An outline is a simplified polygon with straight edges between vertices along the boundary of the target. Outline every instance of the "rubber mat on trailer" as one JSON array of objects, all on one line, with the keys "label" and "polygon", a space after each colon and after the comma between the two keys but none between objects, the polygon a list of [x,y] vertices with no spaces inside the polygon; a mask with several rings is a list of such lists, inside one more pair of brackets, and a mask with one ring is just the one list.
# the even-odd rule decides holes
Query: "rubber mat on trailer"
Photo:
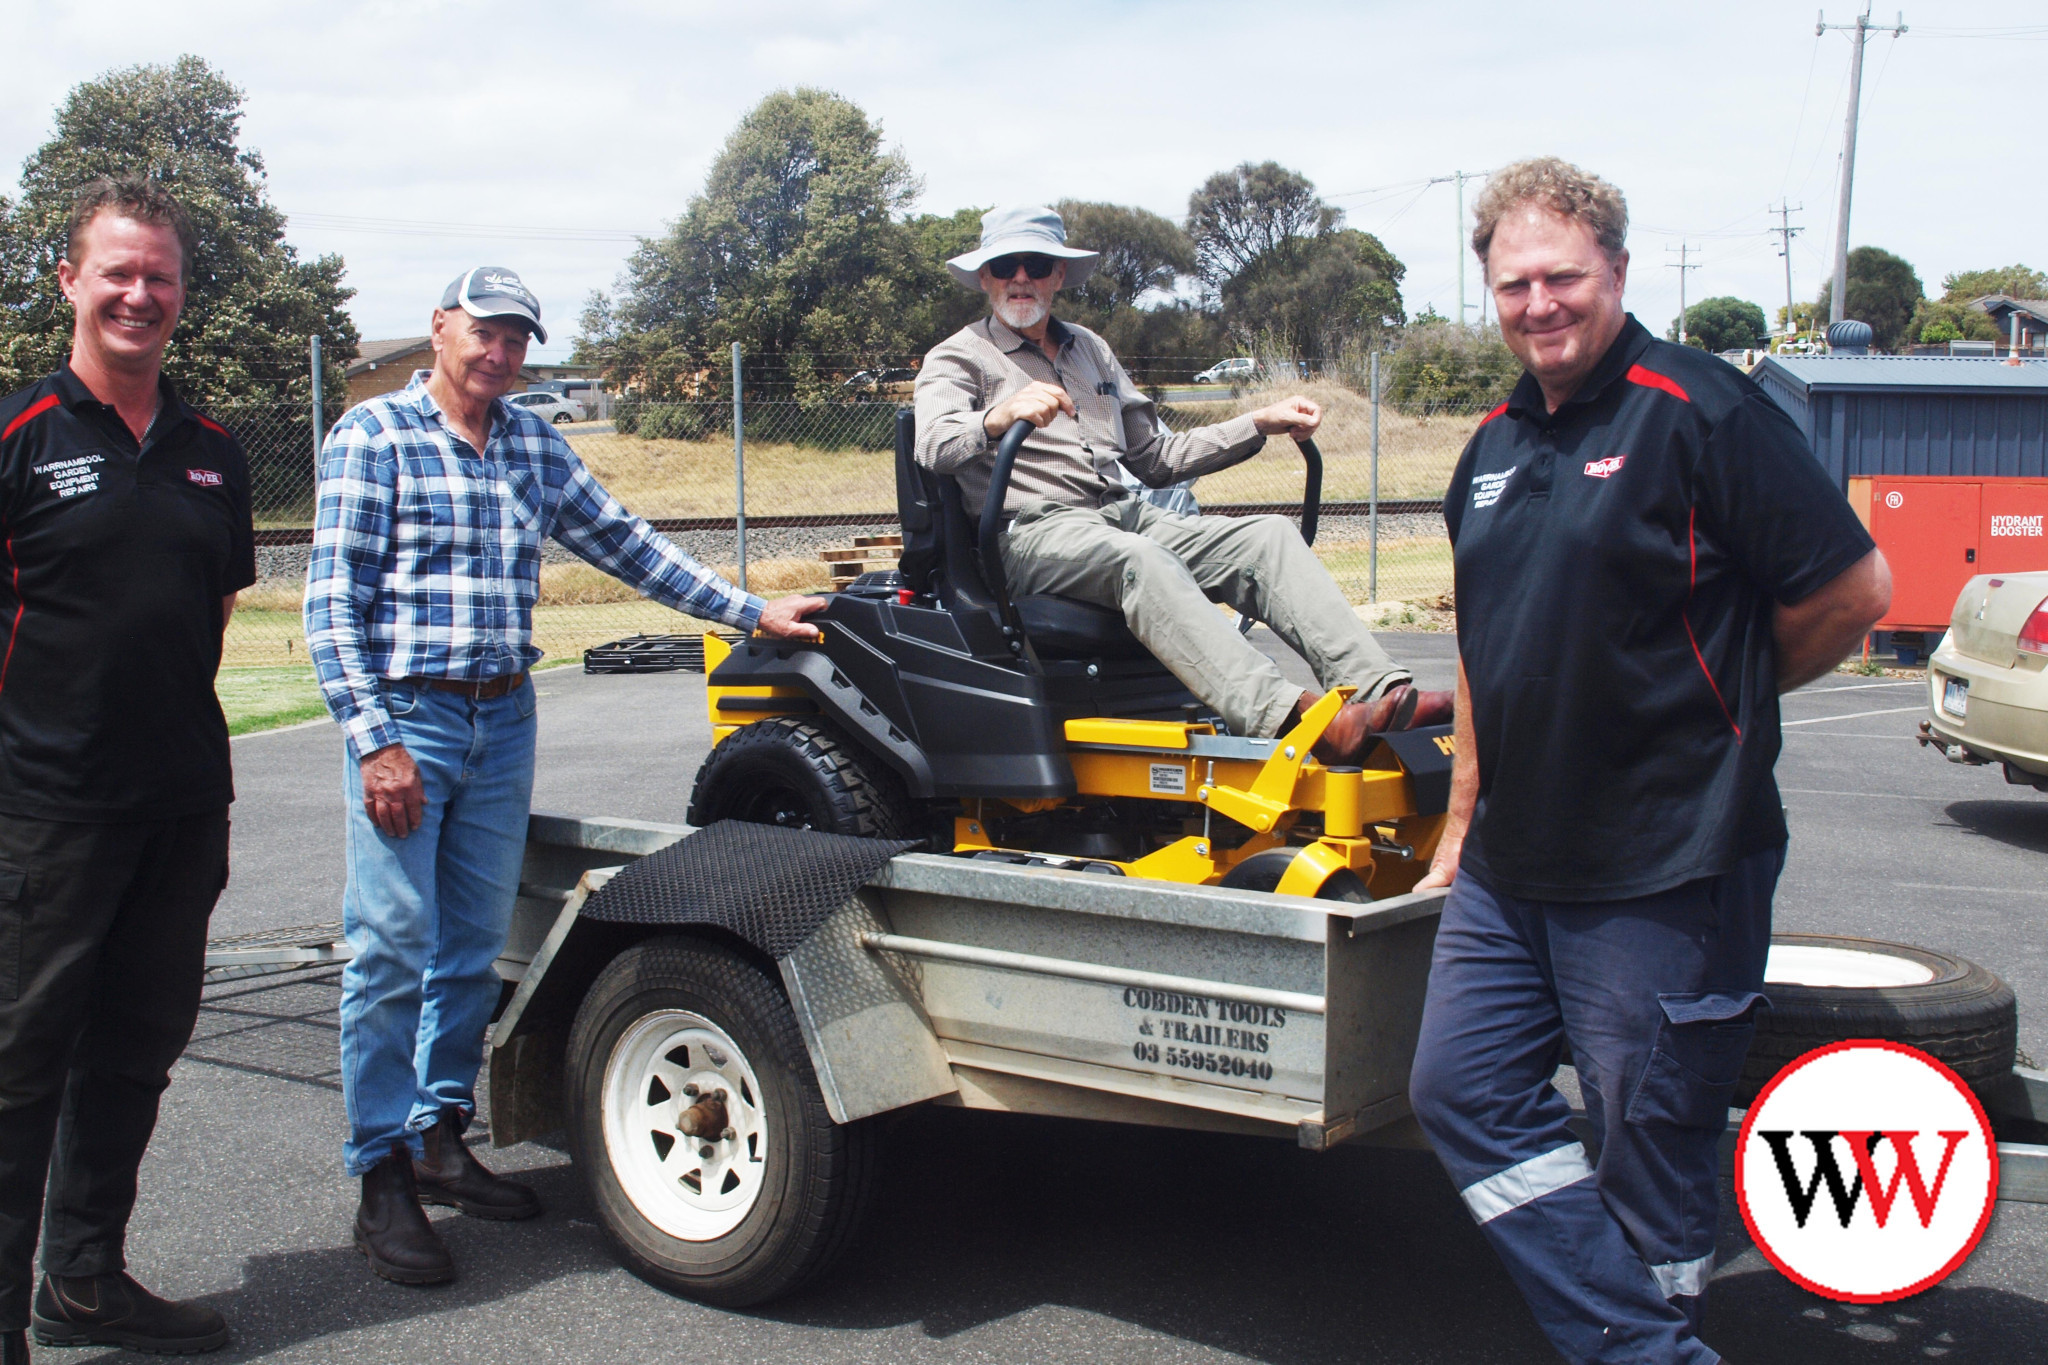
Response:
[{"label": "rubber mat on trailer", "polygon": [[889,859],[919,844],[922,840],[878,840],[728,820],[717,822],[626,866],[583,905],[582,917],[602,921],[649,924],[701,923],[722,926],[777,959],[799,946]]}]

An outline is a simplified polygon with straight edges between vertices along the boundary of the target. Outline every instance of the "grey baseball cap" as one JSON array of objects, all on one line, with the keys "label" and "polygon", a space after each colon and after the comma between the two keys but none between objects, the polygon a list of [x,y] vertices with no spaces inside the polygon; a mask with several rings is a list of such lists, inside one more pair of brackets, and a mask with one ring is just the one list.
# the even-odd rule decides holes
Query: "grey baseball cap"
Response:
[{"label": "grey baseball cap", "polygon": [[536,296],[524,286],[516,272],[504,267],[479,266],[456,278],[445,290],[439,306],[444,310],[459,308],[478,318],[514,316],[527,322],[535,339],[543,345],[547,344],[547,333],[540,320],[541,306]]},{"label": "grey baseball cap", "polygon": [[948,273],[964,288],[979,291],[978,270],[988,261],[1006,254],[1041,254],[1067,262],[1064,288],[1076,289],[1092,271],[1101,256],[1098,252],[1068,247],[1063,221],[1053,209],[1041,206],[997,207],[982,216],[982,237],[978,249],[947,260]]}]

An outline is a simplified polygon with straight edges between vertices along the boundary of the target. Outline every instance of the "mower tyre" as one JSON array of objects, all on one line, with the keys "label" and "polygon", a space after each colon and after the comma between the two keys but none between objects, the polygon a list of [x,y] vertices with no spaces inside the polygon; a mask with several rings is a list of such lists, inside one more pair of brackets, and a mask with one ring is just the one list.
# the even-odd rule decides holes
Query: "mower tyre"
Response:
[{"label": "mower tyre", "polygon": [[571,1149],[607,1235],[631,1271],[664,1290],[721,1307],[745,1307],[783,1295],[824,1272],[852,1241],[868,1200],[874,1171],[873,1130],[868,1124],[837,1125],[829,1116],[791,1006],[772,970],[715,941],[677,934],[645,940],[622,953],[597,977],[578,1010],[567,1044],[565,1075]]},{"label": "mower tyre", "polygon": [[686,818],[699,828],[726,819],[870,838],[904,838],[914,822],[901,783],[886,766],[862,754],[837,731],[818,722],[776,717],[749,723],[718,744],[698,772]]},{"label": "mower tyre", "polygon": [[[1274,892],[1298,853],[1296,848],[1274,848],[1252,855],[1232,867],[1218,884],[1233,889]],[[1316,898],[1353,903],[1367,903],[1373,900],[1365,881],[1350,869],[1342,869],[1327,877],[1316,893]]]},{"label": "mower tyre", "polygon": [[1853,1039],[1878,1039],[1909,1045],[1938,1059],[1974,1088],[2008,1074],[2016,1061],[2017,1017],[2014,991],[1991,971],[1959,957],[1925,948],[1860,938],[1776,933],[1764,989],[1772,1005],[1757,1014],[1757,1027],[1734,1102],[1745,1107],[1788,1062],[1826,1044]]}]

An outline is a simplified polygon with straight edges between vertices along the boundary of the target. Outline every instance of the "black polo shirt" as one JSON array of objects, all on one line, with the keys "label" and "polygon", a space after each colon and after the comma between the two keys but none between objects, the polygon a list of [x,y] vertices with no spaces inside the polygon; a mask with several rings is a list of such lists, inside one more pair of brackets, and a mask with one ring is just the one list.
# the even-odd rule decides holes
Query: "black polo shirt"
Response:
[{"label": "black polo shirt", "polygon": [[145,442],[139,444],[113,408],[98,401],[67,367],[0,402],[0,778],[0,812],[49,819],[97,822],[163,818],[222,809],[233,800],[228,734],[213,686],[221,655],[222,598],[255,582],[248,467],[232,435],[182,402],[166,381],[158,414]]},{"label": "black polo shirt", "polygon": [[1579,392],[1552,415],[1531,375],[1480,425],[1463,453],[1446,494],[1445,515],[1454,546],[1458,635],[1472,696],[1481,796],[1461,861],[1497,892],[1538,900],[1591,901],[1637,897],[1726,871],[1743,856],[1784,844],[1787,834],[1772,771],[1781,746],[1772,623],[1775,602],[1798,602],[1858,562],[1874,545],[1787,415],[1749,378],[1717,356],[1656,340],[1632,318]]}]

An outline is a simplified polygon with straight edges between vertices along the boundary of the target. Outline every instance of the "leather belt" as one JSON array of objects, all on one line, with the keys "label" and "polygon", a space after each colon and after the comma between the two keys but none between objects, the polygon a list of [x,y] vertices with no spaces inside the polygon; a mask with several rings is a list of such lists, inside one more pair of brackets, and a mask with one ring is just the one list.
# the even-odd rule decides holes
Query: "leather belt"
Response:
[{"label": "leather belt", "polygon": [[480,701],[498,699],[515,691],[527,681],[528,674],[523,671],[516,674],[476,680],[415,676],[397,680],[404,685],[458,694]]}]

